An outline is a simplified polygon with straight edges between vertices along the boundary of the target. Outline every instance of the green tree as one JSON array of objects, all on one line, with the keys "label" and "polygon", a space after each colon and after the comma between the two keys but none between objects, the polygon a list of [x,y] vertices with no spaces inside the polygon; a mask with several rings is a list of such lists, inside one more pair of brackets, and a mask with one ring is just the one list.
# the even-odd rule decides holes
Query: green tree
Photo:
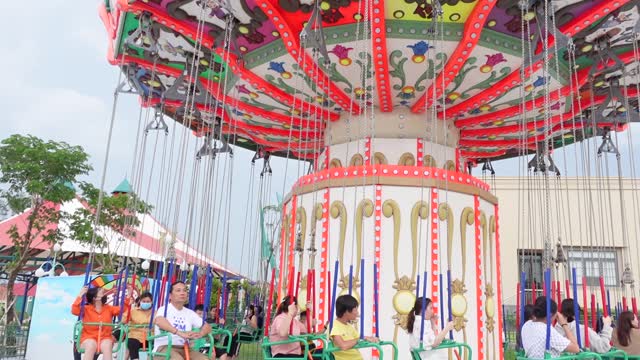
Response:
[{"label": "green tree", "polygon": [[95,262],[102,272],[109,273],[116,271],[117,266],[115,262],[116,254],[115,249],[110,248],[110,244],[119,243],[115,240],[124,237],[132,237],[136,236],[135,228],[141,223],[136,214],[145,214],[151,210],[151,206],[137,197],[135,193],[108,195],[103,192],[102,201],[98,225],[94,236],[95,214],[97,210],[100,193],[99,189],[88,183],[83,183],[79,185],[82,192],[82,196],[87,206],[79,209],[69,216],[69,223],[70,237],[85,244],[94,245],[93,249]]},{"label": "green tree", "polygon": [[36,240],[52,244],[63,239],[63,235],[57,226],[50,226],[57,223],[66,216],[56,206],[74,198],[75,192],[67,183],[76,181],[77,177],[87,174],[92,168],[88,163],[88,155],[80,146],[71,146],[64,142],[46,141],[33,136],[12,135],[0,142],[0,181],[5,187],[0,192],[1,201],[14,213],[21,213],[28,209],[30,210],[26,219],[26,225],[22,230],[13,225],[7,232],[13,243],[12,252],[13,260],[7,264],[4,270],[8,273],[7,286],[6,324],[13,323],[15,315],[13,289],[17,277],[30,257],[30,251]]}]

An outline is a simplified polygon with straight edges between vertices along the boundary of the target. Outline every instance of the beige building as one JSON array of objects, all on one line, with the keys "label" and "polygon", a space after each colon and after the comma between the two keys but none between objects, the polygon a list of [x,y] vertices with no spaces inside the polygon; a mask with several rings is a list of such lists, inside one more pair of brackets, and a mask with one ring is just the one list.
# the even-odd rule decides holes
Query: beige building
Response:
[{"label": "beige building", "polygon": [[[486,179],[499,199],[499,218],[501,262],[504,305],[511,306],[516,305],[516,289],[522,264],[527,275],[527,288],[531,289],[530,278],[535,278],[538,290],[542,283],[542,251],[544,238],[551,238],[554,257],[559,237],[570,269],[574,267],[580,279],[586,268],[587,283],[590,287],[597,284],[601,273],[614,301],[618,301],[623,292],[621,284],[624,269],[629,263],[636,285],[640,280],[640,262],[638,262],[640,225],[640,179],[622,178],[622,191],[617,177],[603,178],[550,177],[548,188],[541,176],[525,177],[498,177],[494,180]],[[560,267],[555,276],[562,281],[563,299],[566,268]],[[599,288],[588,289],[597,295],[600,302]],[[627,297],[632,293],[627,285]],[[637,295],[637,286],[634,291]]]}]

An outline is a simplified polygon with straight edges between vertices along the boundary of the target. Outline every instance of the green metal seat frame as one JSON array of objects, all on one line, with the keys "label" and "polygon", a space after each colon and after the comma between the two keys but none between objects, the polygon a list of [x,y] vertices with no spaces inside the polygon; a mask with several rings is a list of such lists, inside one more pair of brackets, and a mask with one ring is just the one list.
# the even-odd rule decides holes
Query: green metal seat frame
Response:
[{"label": "green metal seat frame", "polygon": [[[545,352],[545,359],[568,360],[579,360],[592,359],[601,360],[603,359],[602,354],[595,353],[593,352],[583,351],[576,354],[564,354],[559,357],[552,358],[548,352]],[[519,360],[534,360],[528,358],[524,356],[517,356],[516,359]]]},{"label": "green metal seat frame", "polygon": [[[383,360],[383,354],[382,347],[387,346],[391,346],[393,356],[393,360],[398,360],[398,350],[397,346],[394,342],[386,341],[381,341],[377,343],[361,340],[351,349],[357,349],[372,348],[377,350],[379,355],[378,358],[379,360]],[[334,342],[329,342],[323,351],[323,360],[331,360],[332,353],[343,351],[332,343]]]},{"label": "green metal seat frame", "polygon": [[[238,335],[238,340],[240,344],[244,344],[253,343],[260,341],[262,337],[264,330],[261,328],[255,329],[248,325],[239,325],[234,328]],[[246,329],[250,331],[242,332],[243,329]]]},{"label": "green metal seat frame", "polygon": [[271,351],[271,347],[274,345],[281,345],[285,344],[298,343],[303,344],[304,349],[299,357],[289,359],[296,360],[308,360],[307,355],[309,351],[309,345],[306,337],[302,336],[289,336],[289,338],[285,340],[272,342],[269,341],[268,338],[264,338],[261,346],[263,353],[263,360],[278,360],[279,358],[274,357]]},{"label": "green metal seat frame", "polygon": [[[157,356],[163,357],[167,360],[170,360],[170,355],[173,347],[172,342],[172,337],[170,333],[165,331],[161,331],[160,334],[156,335],[149,334],[147,338],[148,348],[147,353],[148,359],[152,359]],[[162,337],[167,337],[168,339],[167,347],[165,352],[153,352],[153,347],[154,349],[153,342],[157,339]],[[209,344],[215,343],[211,332],[204,337],[209,339]],[[208,355],[207,356],[211,359],[213,347],[209,347]],[[193,328],[192,331],[198,331],[197,328]],[[196,342],[201,339],[197,339]]]},{"label": "green metal seat frame", "polygon": [[[232,334],[228,329],[217,327],[212,326],[212,330],[209,336],[201,338],[196,340],[191,343],[191,347],[197,350],[204,348],[208,348],[208,353],[210,358],[212,358],[212,353],[213,349],[224,349],[227,354],[230,352]],[[199,329],[194,328],[193,331],[198,331]]]},{"label": "green metal seat frame", "polygon": [[629,360],[627,359],[634,360],[640,360],[640,355],[630,355],[625,352],[625,351],[618,349],[612,348],[609,352],[602,354],[601,355],[602,359],[613,360],[620,359]]},{"label": "green metal seat frame", "polygon": [[124,324],[116,323],[112,323],[90,322],[77,321],[74,326],[73,335],[74,340],[77,352],[82,354],[86,351],[81,347],[81,339],[82,329],[84,325],[106,327],[112,327],[112,332],[118,328],[120,328],[120,335],[116,342],[116,346],[113,350],[114,354],[120,351],[121,345],[127,341],[128,337],[128,326]]},{"label": "green metal seat frame", "polygon": [[[467,343],[462,343],[447,339],[444,339],[441,344],[437,346],[432,348],[431,350],[449,349],[457,349],[460,354],[464,354],[463,349],[467,350],[466,354],[467,354],[466,360],[470,360],[473,358],[472,353],[473,353],[471,348]],[[415,360],[421,360],[420,353],[425,350],[421,344],[419,348],[411,349],[412,359]]]}]

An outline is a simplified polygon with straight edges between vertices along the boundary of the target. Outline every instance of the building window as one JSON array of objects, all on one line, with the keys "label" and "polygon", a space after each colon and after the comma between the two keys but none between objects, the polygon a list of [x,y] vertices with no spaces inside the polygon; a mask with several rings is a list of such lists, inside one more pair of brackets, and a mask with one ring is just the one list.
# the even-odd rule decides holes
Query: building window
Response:
[{"label": "building window", "polygon": [[[518,250],[519,263],[519,274],[524,272],[526,277],[525,284],[525,289],[528,290],[534,289],[532,285],[535,281],[536,289],[541,290],[544,279],[544,275],[542,263],[542,250]],[[520,274],[518,277],[518,281],[520,281]]]},{"label": "building window", "polygon": [[606,287],[619,286],[618,271],[618,257],[615,249],[600,249],[580,248],[578,249],[571,249],[567,251],[569,269],[576,268],[577,284],[582,285],[583,276],[586,276],[587,286],[599,286],[599,279],[602,275]]}]

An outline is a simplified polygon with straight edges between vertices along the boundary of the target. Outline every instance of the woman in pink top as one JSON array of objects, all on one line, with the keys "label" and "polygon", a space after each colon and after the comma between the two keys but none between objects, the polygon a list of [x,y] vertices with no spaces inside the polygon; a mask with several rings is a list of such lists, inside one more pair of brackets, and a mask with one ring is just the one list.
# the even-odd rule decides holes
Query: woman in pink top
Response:
[{"label": "woman in pink top", "polygon": [[[288,340],[289,335],[299,335],[305,332],[303,324],[299,321],[295,319],[298,311],[297,302],[296,298],[292,296],[286,296],[277,309],[276,315],[271,326],[269,338],[270,342],[275,342]],[[286,344],[272,345],[271,350],[273,357],[278,358],[303,358],[300,342],[292,342]],[[293,327],[291,325],[293,321]]]}]

